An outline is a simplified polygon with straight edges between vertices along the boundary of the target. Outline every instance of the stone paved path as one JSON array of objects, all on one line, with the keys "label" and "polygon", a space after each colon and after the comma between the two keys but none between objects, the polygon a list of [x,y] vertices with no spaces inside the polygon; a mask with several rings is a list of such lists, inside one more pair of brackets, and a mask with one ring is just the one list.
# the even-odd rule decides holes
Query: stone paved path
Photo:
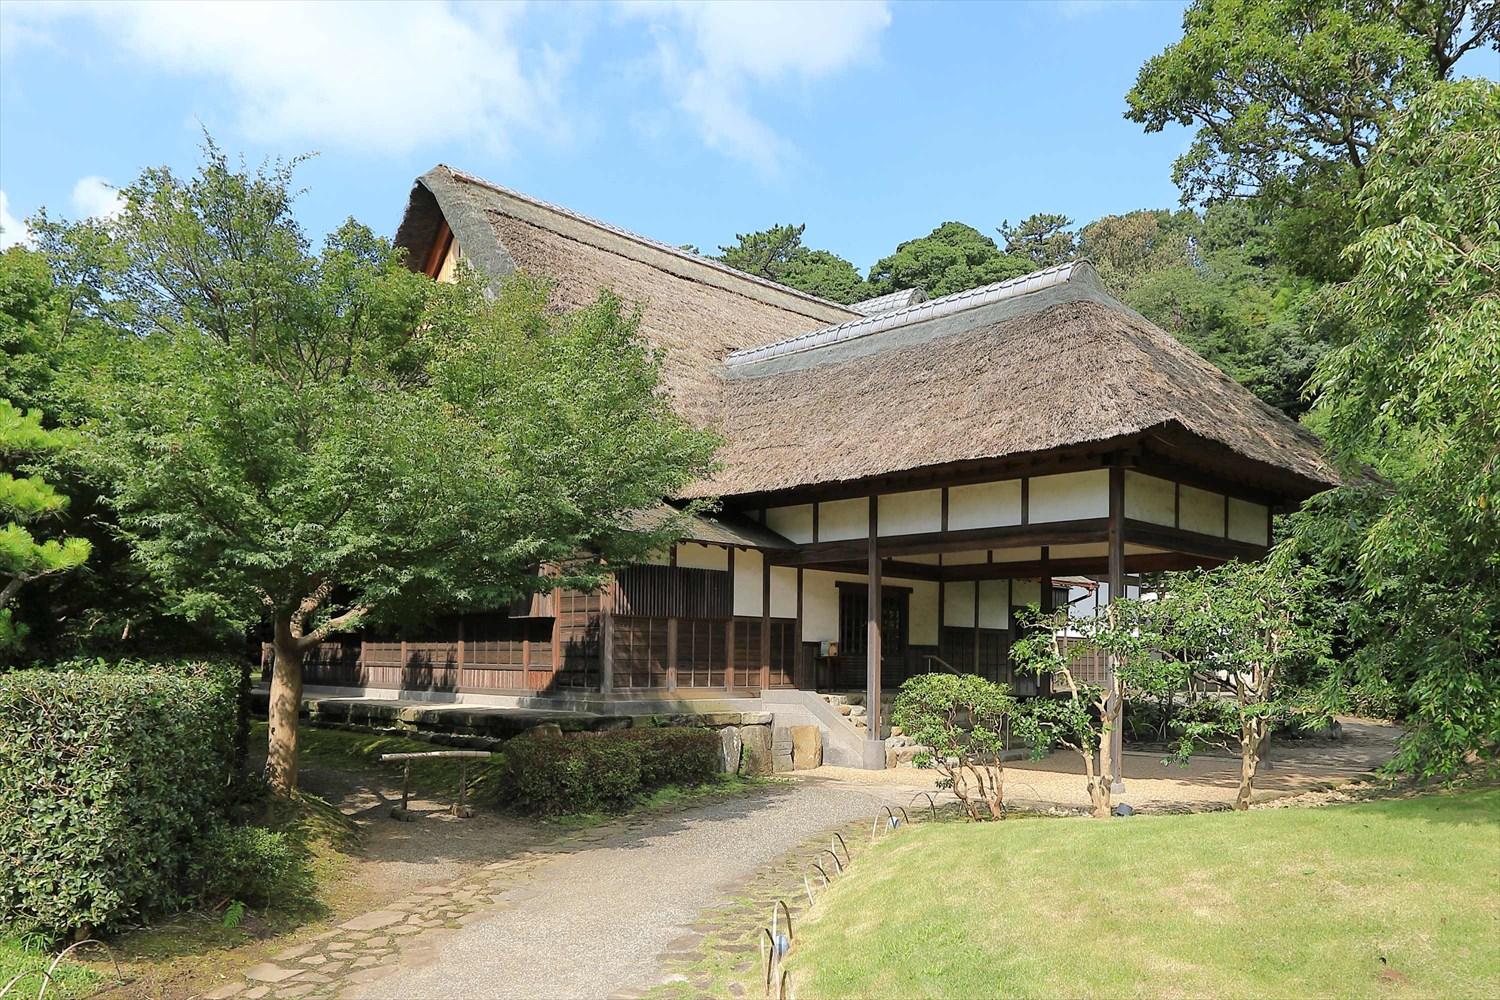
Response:
[{"label": "stone paved path", "polygon": [[824,831],[870,820],[882,802],[906,802],[911,793],[892,787],[865,788],[800,780],[675,814],[653,816],[576,834],[546,849],[524,853],[490,865],[471,877],[428,887],[295,946],[246,971],[246,978],[204,994],[210,1000],[270,1000],[335,997],[366,1000],[466,997],[576,998],[639,994],[668,978],[667,959],[698,941],[705,912],[722,903],[726,893]]}]

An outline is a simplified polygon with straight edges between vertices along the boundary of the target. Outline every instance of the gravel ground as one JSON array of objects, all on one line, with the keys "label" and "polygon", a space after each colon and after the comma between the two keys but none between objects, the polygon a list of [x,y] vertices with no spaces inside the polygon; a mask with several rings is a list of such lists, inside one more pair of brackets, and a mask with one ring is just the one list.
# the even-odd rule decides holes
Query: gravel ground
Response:
[{"label": "gravel ground", "polygon": [[776,785],[760,793],[653,820],[641,829],[612,834],[542,866],[512,909],[489,913],[442,938],[440,947],[403,953],[403,965],[393,974],[345,992],[342,996],[373,1000],[483,996],[489,998],[579,998],[638,992],[655,984],[661,976],[660,954],[727,891],[806,838],[829,828],[874,815],[881,802],[905,802],[893,787],[857,787],[834,782],[813,781]]}]

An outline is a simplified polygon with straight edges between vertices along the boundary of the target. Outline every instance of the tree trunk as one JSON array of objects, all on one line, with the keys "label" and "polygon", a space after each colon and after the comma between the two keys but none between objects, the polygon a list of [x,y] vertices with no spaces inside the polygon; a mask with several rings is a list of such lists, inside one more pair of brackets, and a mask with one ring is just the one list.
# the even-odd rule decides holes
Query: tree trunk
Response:
[{"label": "tree trunk", "polygon": [[1234,809],[1241,811],[1248,809],[1265,736],[1266,727],[1263,721],[1257,719],[1247,723],[1242,730],[1241,753],[1241,774]]},{"label": "tree trunk", "polygon": [[297,792],[298,719],[302,692],[302,666],[303,652],[300,641],[292,635],[289,615],[277,614],[274,621],[274,658],[268,706],[268,751],[265,773],[268,782],[275,793],[289,798]]}]

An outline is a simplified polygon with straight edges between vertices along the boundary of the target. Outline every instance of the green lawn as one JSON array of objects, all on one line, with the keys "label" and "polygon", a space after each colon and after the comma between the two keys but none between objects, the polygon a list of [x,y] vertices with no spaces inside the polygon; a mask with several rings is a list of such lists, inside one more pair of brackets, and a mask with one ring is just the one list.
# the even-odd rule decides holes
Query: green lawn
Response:
[{"label": "green lawn", "polygon": [[[24,974],[23,978],[17,980],[9,995],[16,997],[35,997],[45,981],[42,973],[50,968],[54,955],[29,951],[13,938],[0,937],[0,991],[17,976]],[[86,967],[64,960],[52,973],[52,978],[45,996],[64,1000],[83,997],[89,994],[103,978],[100,974]],[[85,957],[99,957],[101,953],[86,946],[78,951]]]},{"label": "green lawn", "polygon": [[797,997],[1200,997],[1207,996],[1500,997],[1500,791],[1488,790],[1343,806],[1108,820],[1040,819],[965,825],[946,823],[908,829],[855,856],[854,868],[819,900],[799,931],[789,962]]}]

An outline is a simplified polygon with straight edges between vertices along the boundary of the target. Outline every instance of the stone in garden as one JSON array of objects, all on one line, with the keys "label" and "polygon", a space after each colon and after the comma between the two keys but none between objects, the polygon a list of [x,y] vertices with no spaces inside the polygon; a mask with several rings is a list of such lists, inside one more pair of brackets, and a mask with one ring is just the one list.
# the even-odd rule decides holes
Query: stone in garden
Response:
[{"label": "stone in garden", "polygon": [[370,931],[397,923],[405,919],[406,914],[400,912],[388,910],[377,910],[357,917],[340,925],[343,929],[351,931]]},{"label": "stone in garden", "polygon": [[253,966],[245,972],[247,978],[258,982],[277,983],[294,975],[300,970],[283,968],[272,963],[267,962]]},{"label": "stone in garden", "polygon": [[814,725],[791,726],[791,734],[793,746],[793,764],[795,769],[800,770],[815,768],[822,764],[822,740],[820,727]]},{"label": "stone in garden", "polygon": [[541,723],[526,730],[522,735],[526,737],[537,738],[550,738],[562,736],[562,730],[559,724],[555,723]]},{"label": "stone in garden", "polygon": [[721,770],[725,773],[733,774],[738,772],[740,766],[743,743],[740,732],[737,727],[730,726],[720,730],[721,746]]},{"label": "stone in garden", "polygon": [[739,772],[749,776],[765,776],[774,773],[771,750],[771,727],[763,725],[741,727],[740,732],[743,743],[743,748]]}]

